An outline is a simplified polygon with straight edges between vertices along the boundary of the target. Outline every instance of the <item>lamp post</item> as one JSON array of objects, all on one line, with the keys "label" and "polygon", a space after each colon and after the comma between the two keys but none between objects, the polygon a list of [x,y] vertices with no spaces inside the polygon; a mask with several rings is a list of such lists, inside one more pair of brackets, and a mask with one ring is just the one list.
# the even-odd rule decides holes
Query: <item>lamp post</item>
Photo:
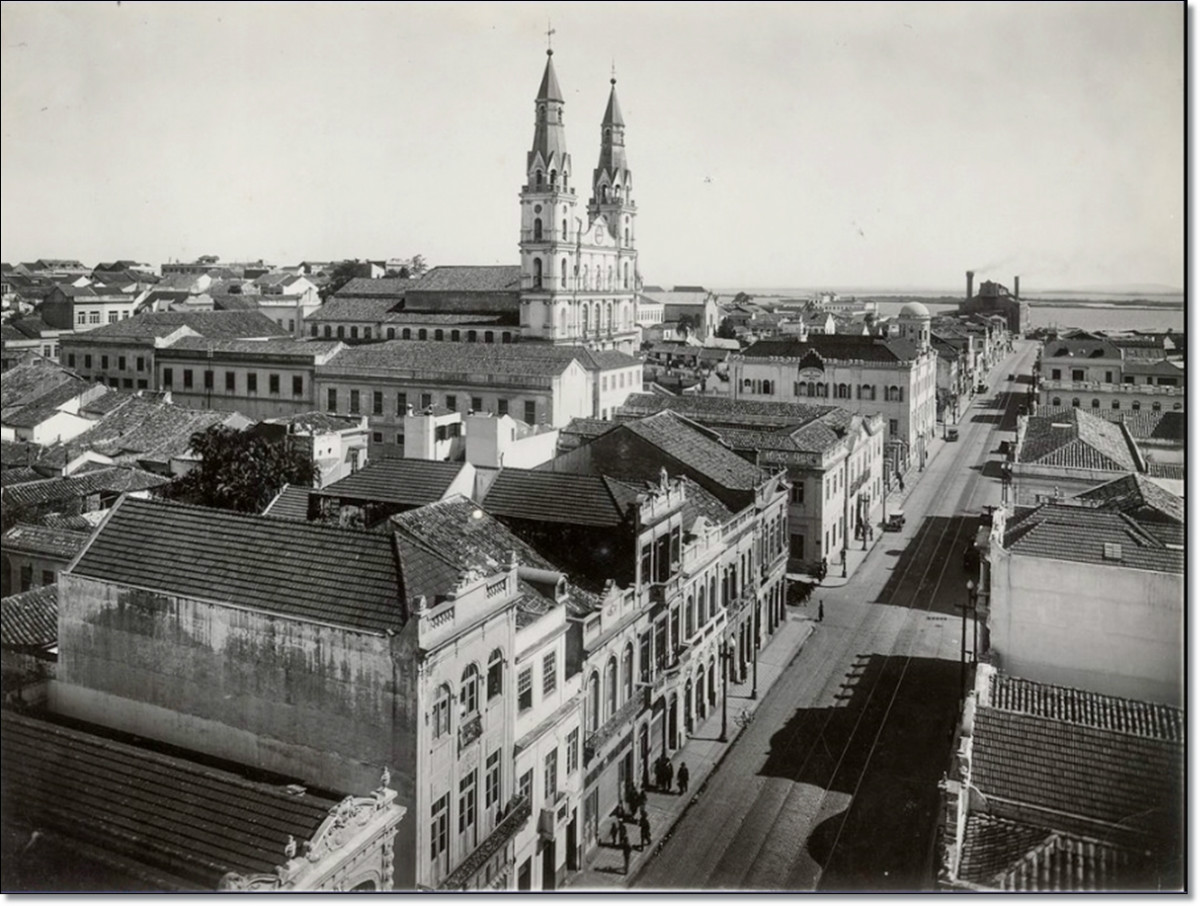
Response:
[{"label": "lamp post", "polygon": [[727,707],[729,660],[732,656],[727,640],[723,638],[720,655],[722,664],[722,720],[720,737],[719,741],[723,743],[727,741]]},{"label": "lamp post", "polygon": [[961,605],[963,611],[961,629],[960,664],[960,699],[965,702],[967,677],[967,615],[968,609],[973,607],[975,583],[969,579],[966,584],[968,596],[968,601]]},{"label": "lamp post", "polygon": [[753,652],[752,681],[751,700],[756,700],[757,696],[757,670],[759,639],[759,624],[758,603],[755,599],[753,610],[753,630],[751,639]]}]

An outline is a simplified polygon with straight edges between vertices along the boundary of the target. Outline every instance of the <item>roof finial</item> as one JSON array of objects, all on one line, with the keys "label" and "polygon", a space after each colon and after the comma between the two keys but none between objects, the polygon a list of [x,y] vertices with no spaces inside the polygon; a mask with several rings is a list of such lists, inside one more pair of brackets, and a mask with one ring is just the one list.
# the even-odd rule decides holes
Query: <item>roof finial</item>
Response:
[{"label": "roof finial", "polygon": [[610,84],[615,86],[616,82],[615,69],[615,58],[613,58],[611,66],[611,71]]},{"label": "roof finial", "polygon": [[548,18],[548,27],[546,32],[547,38],[547,55],[551,57],[553,53],[552,42],[552,38],[556,31],[552,26]]}]

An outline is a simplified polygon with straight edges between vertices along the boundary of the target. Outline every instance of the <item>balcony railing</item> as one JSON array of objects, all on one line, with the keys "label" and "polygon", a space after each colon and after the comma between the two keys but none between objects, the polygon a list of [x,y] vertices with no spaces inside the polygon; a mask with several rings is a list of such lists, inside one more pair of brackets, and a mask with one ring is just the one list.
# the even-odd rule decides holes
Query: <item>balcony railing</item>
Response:
[{"label": "balcony railing", "polygon": [[627,724],[631,722],[640,712],[649,706],[650,698],[648,690],[644,688],[635,692],[626,703],[616,710],[612,716],[595,731],[584,739],[584,763],[590,762],[597,752]]},{"label": "balcony railing", "polygon": [[491,859],[522,827],[532,814],[531,802],[526,796],[513,796],[504,812],[504,816],[489,835],[484,840],[440,885],[441,890],[465,890],[478,873],[486,866]]}]

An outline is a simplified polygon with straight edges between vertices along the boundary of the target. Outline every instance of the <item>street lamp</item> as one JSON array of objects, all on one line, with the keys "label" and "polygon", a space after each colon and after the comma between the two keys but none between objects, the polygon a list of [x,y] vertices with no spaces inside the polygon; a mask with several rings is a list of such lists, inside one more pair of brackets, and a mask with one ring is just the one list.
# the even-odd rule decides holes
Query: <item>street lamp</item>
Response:
[{"label": "street lamp", "polygon": [[753,609],[753,631],[752,636],[753,659],[751,699],[756,701],[757,695],[757,671],[759,640],[759,622],[758,603],[756,598]]},{"label": "street lamp", "polygon": [[967,692],[967,615],[968,609],[974,610],[975,592],[975,582],[969,579],[966,584],[968,602],[961,605],[963,611],[961,629],[960,664],[960,688],[961,698],[964,702]]},{"label": "street lamp", "polygon": [[729,660],[734,656],[726,639],[722,639],[720,656],[722,664],[722,721],[720,737],[719,741],[723,743],[727,741],[727,704],[729,673]]}]

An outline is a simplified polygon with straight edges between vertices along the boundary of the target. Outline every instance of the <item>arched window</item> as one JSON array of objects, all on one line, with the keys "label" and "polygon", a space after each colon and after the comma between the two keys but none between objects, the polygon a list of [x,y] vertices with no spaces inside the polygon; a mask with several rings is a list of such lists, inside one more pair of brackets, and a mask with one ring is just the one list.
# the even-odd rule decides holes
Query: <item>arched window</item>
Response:
[{"label": "arched window", "polygon": [[477,667],[473,662],[465,668],[462,675],[459,699],[462,715],[468,715],[475,713],[479,708],[479,672]]},{"label": "arched window", "polygon": [[396,337],[396,333],[395,328],[387,328],[387,340],[394,340]]},{"label": "arched window", "polygon": [[1055,396],[1052,400],[1051,405],[1055,407],[1061,406],[1061,399]]},{"label": "arched window", "polygon": [[533,260],[533,274],[534,288],[541,288],[543,284],[543,265],[540,258],[535,257]]},{"label": "arched window", "polygon": [[486,331],[484,334],[484,342],[488,344],[494,343],[494,331]]},{"label": "arched window", "polygon": [[474,330],[468,330],[466,336],[466,342],[473,343],[477,342],[477,332]]},{"label": "arched window", "polygon": [[629,247],[630,243],[630,231],[628,225],[624,229],[624,245]]},{"label": "arched window", "polygon": [[611,333],[614,327],[613,320],[613,310],[612,303],[608,302],[606,305],[605,314],[607,325],[607,330]]},{"label": "arched window", "polygon": [[324,337],[328,339],[332,334],[332,330],[331,325],[324,325]]},{"label": "arched window", "polygon": [[1100,403],[1099,399],[1094,398],[1091,402],[1091,408],[1096,409],[1100,409]]},{"label": "arched window", "polygon": [[1158,401],[1154,401],[1151,405],[1152,412],[1159,412],[1162,408],[1162,404]]},{"label": "arched window", "polygon": [[[568,238],[568,222],[566,218],[563,218],[561,222],[561,228],[562,238],[565,242]],[[564,273],[565,271],[565,258],[564,260]]]},{"label": "arched window", "polygon": [[702,626],[706,624],[709,616],[707,609],[706,588],[702,583],[699,588],[697,600],[698,604],[698,626]]},{"label": "arched window", "polygon": [[411,328],[403,328],[402,333],[402,339],[406,340],[411,339]]},{"label": "arched window", "polygon": [[434,340],[440,341],[444,340],[444,331],[441,329],[436,329],[434,332]]},{"label": "arched window", "polygon": [[816,398],[818,395],[817,387],[817,383],[811,381],[807,383],[808,397]]},{"label": "arched window", "polygon": [[695,600],[690,594],[686,600],[684,625],[685,625],[684,637],[689,639],[696,633],[696,625]]},{"label": "arched window", "polygon": [[1114,410],[1118,410],[1121,408],[1120,401],[1116,399],[1112,400],[1111,408]]},{"label": "arched window", "polygon": [[627,702],[633,697],[633,648],[632,644],[627,644],[622,659],[622,701]]},{"label": "arched window", "polygon": [[584,264],[582,267],[580,283],[581,288],[585,289],[588,288],[588,265]]},{"label": "arched window", "polygon": [[[623,265],[623,288],[628,289],[629,287],[629,263],[627,260]],[[626,235],[626,241],[628,241],[628,237]],[[625,233],[629,233],[627,229]]]},{"label": "arched window", "polygon": [[612,289],[614,285],[614,273],[611,265],[607,268],[606,277],[607,281],[606,284],[606,288]]},{"label": "arched window", "polygon": [[543,172],[540,170],[535,171],[535,183],[536,187],[541,188],[544,182]]},{"label": "arched window", "polygon": [[587,334],[589,319],[589,314],[588,305],[585,303],[580,306],[580,313],[581,331],[583,335]]},{"label": "arched window", "polygon": [[[561,261],[560,278],[560,284],[561,288],[567,288],[567,276],[568,274],[567,259],[564,257]],[[565,237],[565,229],[564,231],[564,239]]]},{"label": "arched window", "polygon": [[451,725],[451,705],[452,697],[449,685],[443,684],[438,689],[435,696],[431,718],[434,739],[440,738],[450,733]]},{"label": "arched window", "polygon": [[1071,403],[1072,407],[1076,408],[1080,407],[1081,403],[1079,398],[1073,398]]},{"label": "arched window", "polygon": [[550,186],[557,186],[557,170],[550,170]]},{"label": "arched window", "polygon": [[498,648],[493,650],[488,661],[487,686],[487,695],[489,700],[502,695],[503,689],[504,659],[502,651]]},{"label": "arched window", "polygon": [[1135,411],[1140,411],[1141,407],[1140,401],[1134,400],[1131,405],[1132,409]]},{"label": "arched window", "polygon": [[594,670],[589,678],[588,691],[588,701],[589,707],[588,712],[589,732],[594,732],[599,729],[601,700],[600,693],[600,681],[598,675]]},{"label": "arched window", "polygon": [[615,657],[610,657],[606,667],[605,678],[605,693],[606,697],[604,717],[606,721],[613,716],[617,709],[618,686],[617,681],[617,662]]},{"label": "arched window", "polygon": [[420,328],[418,331],[418,340],[426,340],[428,337],[428,332],[426,328]]},{"label": "arched window", "polygon": [[543,230],[541,217],[535,218],[533,226],[533,241],[541,241],[543,237]]},{"label": "arched window", "polygon": [[345,335],[345,330],[344,326],[340,325],[337,328],[337,335],[338,339],[344,339]]}]

